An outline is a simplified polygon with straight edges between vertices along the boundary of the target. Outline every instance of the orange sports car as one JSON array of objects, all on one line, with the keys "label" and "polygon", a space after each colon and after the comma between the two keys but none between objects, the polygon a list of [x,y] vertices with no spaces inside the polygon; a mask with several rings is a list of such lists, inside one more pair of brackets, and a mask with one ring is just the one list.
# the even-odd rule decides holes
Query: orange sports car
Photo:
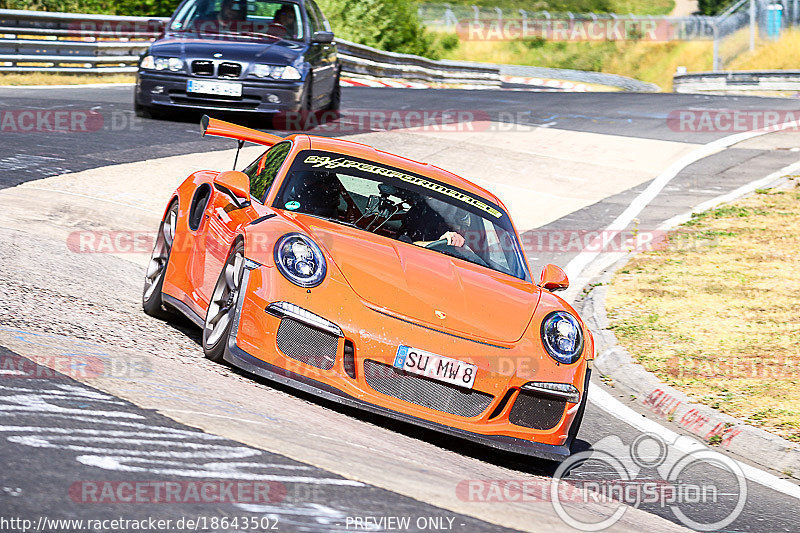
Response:
[{"label": "orange sports car", "polygon": [[284,138],[206,117],[202,118],[202,133],[265,145],[266,151],[242,171],[200,171],[189,176],[175,191],[166,208],[146,276],[142,305],[148,314],[164,317],[177,310],[202,328],[205,356],[320,396],[509,451],[555,460],[567,457],[585,408],[594,346],[592,336],[574,310],[553,292],[569,285],[563,270],[549,264],[543,269],[538,285],[533,279],[516,230],[502,202],[491,193],[445,170],[349,141],[298,134]]}]

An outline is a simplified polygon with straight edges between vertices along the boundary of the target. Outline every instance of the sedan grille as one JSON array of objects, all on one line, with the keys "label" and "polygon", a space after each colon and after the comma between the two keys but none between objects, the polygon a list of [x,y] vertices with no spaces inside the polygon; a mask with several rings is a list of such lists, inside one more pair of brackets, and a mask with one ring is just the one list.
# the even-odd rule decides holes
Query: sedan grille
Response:
[{"label": "sedan grille", "polygon": [[509,413],[509,419],[511,423],[516,425],[539,430],[544,430],[551,429],[556,426],[563,416],[566,405],[565,400],[556,398],[549,397],[539,394],[523,391],[521,391],[514,403]]},{"label": "sedan grille", "polygon": [[454,415],[466,417],[476,417],[485,411],[491,403],[494,397],[489,394],[478,391],[465,389],[419,376],[414,375],[398,370],[392,366],[366,359],[364,363],[365,378],[369,386],[378,392],[394,397],[407,402]]},{"label": "sedan grille", "polygon": [[192,62],[192,73],[196,75],[205,76],[214,76],[214,65],[212,61],[204,60],[196,60]]},{"label": "sedan grille", "polygon": [[232,63],[224,62],[219,65],[218,70],[218,77],[223,78],[239,78],[241,74],[242,68],[241,64],[236,63]]},{"label": "sedan grille", "polygon": [[338,345],[338,336],[316,329],[290,318],[283,318],[280,323],[277,334],[277,346],[286,356],[312,366],[325,370],[329,370],[334,366]]}]

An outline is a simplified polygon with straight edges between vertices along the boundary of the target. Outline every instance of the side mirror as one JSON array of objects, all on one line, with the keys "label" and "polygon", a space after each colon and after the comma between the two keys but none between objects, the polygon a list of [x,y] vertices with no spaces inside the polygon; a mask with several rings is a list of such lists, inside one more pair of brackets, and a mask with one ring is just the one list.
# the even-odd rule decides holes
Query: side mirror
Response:
[{"label": "side mirror", "polygon": [[216,189],[230,196],[235,205],[240,208],[250,205],[251,200],[250,191],[250,181],[248,176],[242,172],[232,170],[220,172],[214,179],[214,184]]},{"label": "side mirror", "polygon": [[558,266],[551,264],[547,264],[542,270],[540,277],[541,281],[540,286],[548,290],[553,292],[566,289],[569,287],[569,281],[565,272]]},{"label": "side mirror", "polygon": [[313,33],[312,40],[311,38],[312,43],[318,43],[325,44],[332,43],[334,39],[334,33],[326,31],[318,31]]}]

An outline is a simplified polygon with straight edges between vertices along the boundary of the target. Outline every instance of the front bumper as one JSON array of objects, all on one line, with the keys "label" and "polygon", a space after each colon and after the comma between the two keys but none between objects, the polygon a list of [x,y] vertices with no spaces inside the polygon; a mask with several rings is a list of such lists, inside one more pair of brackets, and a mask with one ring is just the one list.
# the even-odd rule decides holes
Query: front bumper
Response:
[{"label": "front bumper", "polygon": [[[566,404],[550,428],[535,429],[514,424],[510,418],[515,403],[521,394],[518,387],[528,379],[516,377],[514,369],[502,369],[502,356],[495,355],[501,349],[513,359],[513,350],[462,338],[442,338],[418,325],[404,323],[365,306],[344,283],[338,283],[330,278],[313,292],[304,290],[300,292],[271,267],[261,266],[245,272],[235,321],[226,349],[225,360],[241,369],[333,401],[480,443],[496,449],[558,461],[569,456],[571,441],[576,432],[569,430],[581,404]],[[374,389],[365,376],[365,361],[376,361],[390,367],[400,338],[404,343],[445,355],[471,352],[489,354],[479,366],[474,389],[492,396],[492,402],[477,415],[464,416],[405,401]],[[281,319],[264,311],[270,302],[287,300],[331,320],[342,328],[343,334],[338,340],[336,359],[328,369],[308,365],[286,356],[278,347],[277,338]],[[572,381],[585,394],[586,361],[582,360],[569,368],[565,364],[557,369],[547,358],[536,372],[537,380]],[[343,360],[343,350],[346,340],[356,345],[356,377],[350,376]],[[336,301],[337,317],[319,308]],[[433,337],[439,345],[430,345]],[[530,350],[531,346],[522,346],[522,350]]]},{"label": "front bumper", "polygon": [[[273,81],[249,79],[221,79],[192,76],[180,73],[169,73],[145,71],[138,71],[135,93],[135,101],[139,106],[187,109],[197,109],[265,113],[272,114],[282,112],[298,112],[302,106],[304,86],[303,81]],[[190,79],[242,83],[242,97],[230,97],[187,93],[187,83]]]}]

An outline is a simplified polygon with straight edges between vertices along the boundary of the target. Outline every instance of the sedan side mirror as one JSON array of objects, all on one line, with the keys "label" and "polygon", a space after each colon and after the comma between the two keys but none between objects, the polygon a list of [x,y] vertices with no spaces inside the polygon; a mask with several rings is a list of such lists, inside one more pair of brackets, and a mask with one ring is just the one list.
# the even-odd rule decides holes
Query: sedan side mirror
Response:
[{"label": "sedan side mirror", "polygon": [[250,191],[250,180],[248,176],[242,172],[233,170],[220,172],[214,179],[214,184],[216,189],[231,197],[232,201],[239,209],[250,205],[251,200]]},{"label": "sedan side mirror", "polygon": [[547,264],[543,269],[540,276],[541,281],[540,286],[548,290],[553,292],[566,289],[569,287],[569,281],[565,272],[558,266],[551,264]]},{"label": "sedan side mirror", "polygon": [[312,40],[311,38],[312,43],[318,43],[325,44],[332,43],[334,39],[334,33],[326,31],[318,31],[313,33]]}]

